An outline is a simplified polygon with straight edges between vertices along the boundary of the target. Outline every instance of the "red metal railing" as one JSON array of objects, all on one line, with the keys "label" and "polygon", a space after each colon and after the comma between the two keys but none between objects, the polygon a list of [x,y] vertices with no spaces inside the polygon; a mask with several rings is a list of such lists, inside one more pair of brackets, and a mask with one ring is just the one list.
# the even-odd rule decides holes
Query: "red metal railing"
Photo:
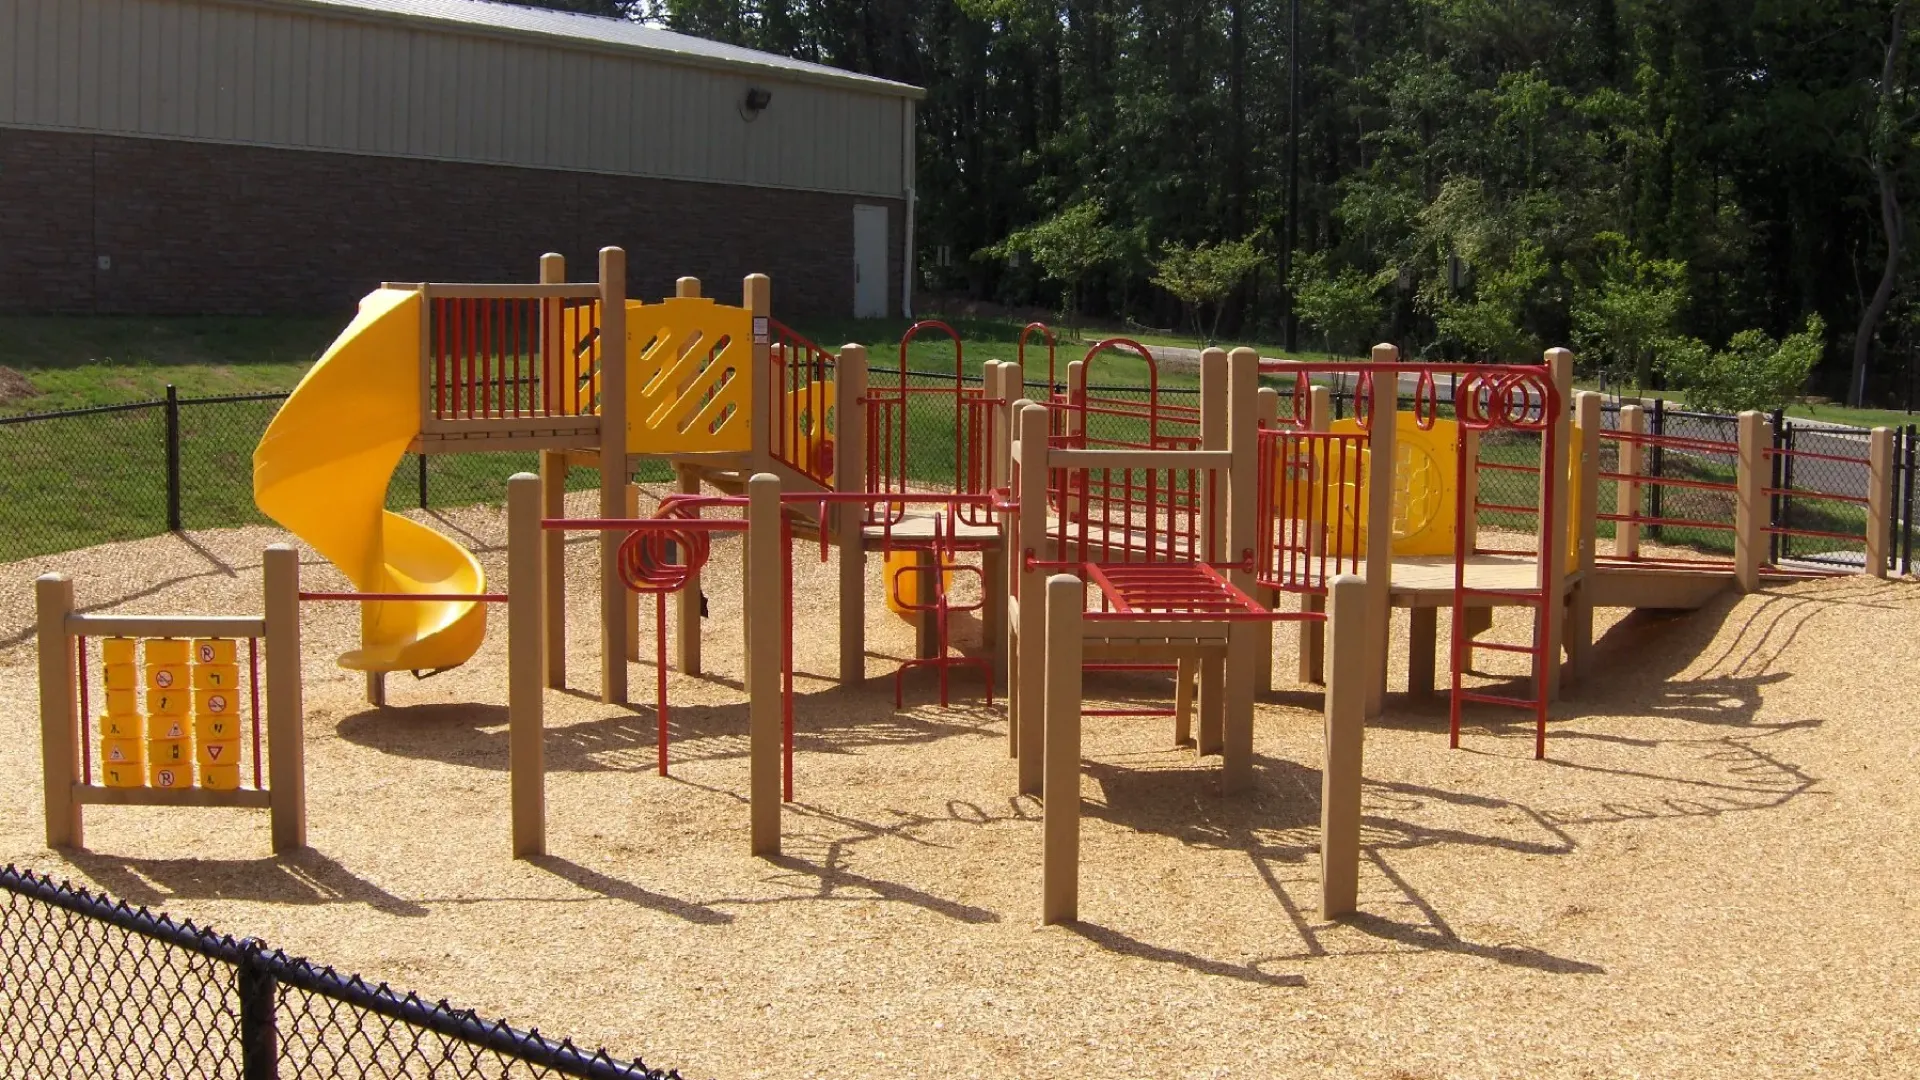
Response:
[{"label": "red metal railing", "polygon": [[777,321],[772,321],[771,363],[774,400],[768,404],[771,449],[775,459],[821,485],[832,483],[835,457],[832,433],[838,404],[835,399],[836,357]]},{"label": "red metal railing", "polygon": [[434,419],[461,420],[590,415],[598,412],[600,344],[598,300],[549,297],[493,298],[431,295],[428,316],[429,403]]},{"label": "red metal railing", "polygon": [[[1624,472],[1622,466],[1597,472],[1599,481],[1636,484],[1636,496],[1629,504],[1595,515],[1599,521],[1614,522],[1616,528],[1668,527],[1727,532],[1737,531],[1733,518],[1738,496],[1737,480],[1708,480],[1685,477]],[[1691,456],[1713,455],[1738,459],[1740,446],[1735,442],[1640,432],[1604,430],[1599,435],[1603,443],[1666,451],[1668,463]],[[1683,517],[1648,513],[1643,493],[1654,488],[1713,493],[1724,496],[1725,515],[1722,519]],[[1634,556],[1630,559],[1610,554],[1596,557],[1604,561],[1693,569],[1734,567],[1731,557],[1674,558]],[[1711,506],[1711,498],[1695,501]]]},{"label": "red metal railing", "polygon": [[1017,362],[1022,372],[1022,379],[1031,379],[1033,372],[1028,368],[1027,355],[1028,340],[1036,333],[1040,335],[1046,346],[1048,362],[1047,367],[1047,383],[1049,396],[1055,386],[1055,361],[1057,349],[1056,340],[1050,328],[1041,322],[1036,321],[1028,324],[1022,329],[1017,342]]},{"label": "red metal railing", "polygon": [[1364,452],[1369,438],[1365,433],[1326,433],[1286,426],[1262,429],[1259,439],[1256,575],[1260,586],[1287,592],[1323,592],[1336,575],[1361,572],[1360,534],[1365,511],[1357,496],[1366,481]]},{"label": "red metal railing", "polygon": [[[909,432],[915,402],[928,402],[933,409],[940,409],[942,399],[952,400],[954,491],[964,495],[986,495],[991,487],[992,453],[1000,411],[1006,403],[986,396],[983,386],[967,386],[962,343],[953,329],[943,322],[928,320],[915,323],[902,337],[898,352],[897,384],[889,387],[869,387],[865,403],[867,411],[867,492],[902,493],[908,492]],[[908,347],[922,333],[946,334],[953,346],[953,372],[950,385],[913,386],[908,366]],[[987,504],[968,501],[960,504],[961,521],[967,524],[991,524],[978,511]]]}]

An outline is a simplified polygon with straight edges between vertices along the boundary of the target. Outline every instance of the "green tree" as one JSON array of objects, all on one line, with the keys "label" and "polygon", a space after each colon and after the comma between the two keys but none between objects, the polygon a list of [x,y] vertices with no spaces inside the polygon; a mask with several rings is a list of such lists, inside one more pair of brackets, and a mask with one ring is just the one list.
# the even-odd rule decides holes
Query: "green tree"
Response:
[{"label": "green tree", "polygon": [[1125,256],[1126,236],[1105,221],[1106,209],[1101,200],[1095,199],[1073,205],[1034,225],[1015,231],[1000,243],[983,249],[982,255],[1003,259],[1018,254],[1026,254],[1046,279],[1062,285],[1069,333],[1076,340],[1081,288],[1091,273]]},{"label": "green tree", "polygon": [[[1238,240],[1216,243],[1202,242],[1191,247],[1178,243],[1164,244],[1151,281],[1178,299],[1187,307],[1196,339],[1203,345],[1216,339],[1225,301],[1266,259],[1257,246],[1258,235],[1249,235]],[[1203,312],[1211,304],[1213,320],[1204,323]]]},{"label": "green tree", "polygon": [[1632,376],[1636,392],[1649,384],[1657,353],[1673,339],[1687,299],[1685,264],[1676,260],[1649,259],[1621,234],[1605,232],[1595,239],[1600,250],[1597,281],[1575,288],[1572,315],[1576,339],[1586,356],[1599,358],[1601,369],[1617,378]]},{"label": "green tree", "polygon": [[1442,343],[1450,343],[1475,358],[1503,362],[1530,361],[1540,349],[1540,339],[1523,324],[1523,312],[1549,273],[1543,249],[1532,241],[1520,241],[1506,266],[1476,271],[1471,297],[1464,299],[1444,294],[1436,295],[1431,302],[1435,328]]},{"label": "green tree", "polygon": [[1818,315],[1810,317],[1802,331],[1777,341],[1761,330],[1751,329],[1735,334],[1724,351],[1712,352],[1696,339],[1686,339],[1668,344],[1664,362],[1678,386],[1685,391],[1690,405],[1701,410],[1732,413],[1748,410],[1769,410],[1786,405],[1802,393],[1807,379],[1823,353],[1826,326]]},{"label": "green tree", "polygon": [[1293,294],[1295,309],[1300,318],[1319,332],[1328,351],[1364,355],[1369,338],[1381,323],[1383,310],[1379,297],[1380,281],[1351,267],[1331,271],[1326,253],[1317,253],[1297,261],[1288,285]]}]

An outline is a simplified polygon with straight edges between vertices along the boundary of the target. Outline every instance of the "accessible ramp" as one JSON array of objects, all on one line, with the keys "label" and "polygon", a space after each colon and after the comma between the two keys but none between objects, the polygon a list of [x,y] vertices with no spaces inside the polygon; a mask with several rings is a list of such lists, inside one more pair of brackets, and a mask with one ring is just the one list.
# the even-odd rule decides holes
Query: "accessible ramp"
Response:
[{"label": "accessible ramp", "polygon": [[[420,429],[422,407],[419,359],[426,302],[416,290],[382,288],[361,299],[357,315],[295,388],[268,428],[254,454],[254,493],[261,511],[315,549],[364,593],[477,595],[484,592],[484,572],[471,551],[441,533],[384,509],[391,475]],[[473,657],[485,636],[485,604],[468,600],[378,601],[362,602],[362,647],[339,657],[341,667],[372,672],[436,670],[458,665]]]}]

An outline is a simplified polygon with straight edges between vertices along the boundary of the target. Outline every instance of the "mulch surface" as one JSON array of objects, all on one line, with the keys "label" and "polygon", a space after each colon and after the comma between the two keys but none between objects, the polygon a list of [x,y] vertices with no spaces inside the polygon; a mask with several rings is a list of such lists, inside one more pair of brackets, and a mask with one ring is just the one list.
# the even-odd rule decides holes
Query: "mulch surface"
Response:
[{"label": "mulch surface", "polygon": [[[0,567],[0,776],[0,857],[466,1007],[704,1077],[1271,1076],[1394,1078],[1913,1076],[1920,1043],[1919,743],[1909,711],[1920,663],[1920,590],[1853,577],[1778,586],[1682,616],[1602,611],[1596,672],[1555,707],[1547,762],[1532,761],[1530,728],[1517,713],[1474,713],[1461,751],[1446,749],[1444,700],[1390,695],[1387,715],[1368,730],[1360,916],[1329,924],[1316,918],[1320,694],[1294,685],[1291,631],[1279,632],[1276,690],[1259,707],[1255,790],[1222,799],[1212,762],[1171,746],[1169,720],[1101,718],[1086,722],[1081,925],[1040,928],[1039,803],[1014,795],[1003,710],[958,671],[952,708],[938,707],[931,674],[909,675],[906,710],[894,710],[890,674],[912,639],[871,590],[868,684],[834,685],[833,568],[797,544],[797,800],[784,815],[786,854],[770,861],[748,855],[737,541],[717,541],[707,577],[706,678],[672,675],[673,775],[655,776],[651,663],[631,666],[634,706],[599,705],[591,541],[571,545],[570,691],[548,693],[549,857],[509,858],[504,614],[475,662],[424,681],[394,676],[387,710],[366,707],[361,677],[332,665],[358,628],[351,605],[308,605],[304,622],[311,850],[274,859],[262,812],[91,808],[85,853],[42,847],[31,580],[52,569],[73,575],[82,606],[143,614],[258,611],[260,548],[285,536],[257,527],[118,544]],[[432,516],[504,578],[503,515],[480,507]],[[1090,683],[1103,701],[1158,700],[1164,680]],[[307,586],[340,589],[346,582],[306,552]],[[1494,632],[1518,640],[1510,612]]]}]

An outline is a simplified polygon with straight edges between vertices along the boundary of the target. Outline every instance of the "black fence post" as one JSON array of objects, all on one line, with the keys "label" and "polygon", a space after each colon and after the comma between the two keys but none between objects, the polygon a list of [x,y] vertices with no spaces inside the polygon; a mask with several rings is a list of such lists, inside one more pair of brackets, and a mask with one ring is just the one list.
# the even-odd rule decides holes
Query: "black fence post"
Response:
[{"label": "black fence post", "polygon": [[277,1080],[278,1044],[277,1031],[278,983],[264,957],[264,943],[257,939],[248,939],[239,961],[237,971],[237,988],[240,1006],[240,1035],[243,1080]]},{"label": "black fence post", "polygon": [[1920,454],[1916,454],[1916,440],[1920,435],[1920,427],[1909,423],[1905,432],[1905,479],[1904,506],[1900,516],[1900,525],[1903,536],[1902,545],[1902,569],[1905,574],[1913,574],[1913,546],[1916,488],[1920,488],[1920,473],[1916,473],[1916,466],[1920,464]]},{"label": "black fence post", "polygon": [[180,440],[179,403],[176,386],[169,383],[166,387],[164,415],[165,419],[165,481],[167,505],[167,530],[174,532],[182,531],[180,468]]},{"label": "black fence post", "polygon": [[[1653,403],[1650,419],[1651,434],[1656,438],[1649,456],[1649,475],[1656,480],[1664,477],[1664,447],[1658,440],[1665,435],[1665,406],[1663,398],[1656,398]],[[1657,519],[1662,517],[1662,484],[1655,483],[1647,486],[1648,516],[1657,520],[1647,528],[1649,533],[1655,539],[1661,538],[1662,528]]]},{"label": "black fence post", "polygon": [[[1769,484],[1777,493],[1791,489],[1791,457],[1781,451],[1791,449],[1791,432],[1786,428],[1783,409],[1776,407],[1771,416],[1771,445],[1774,451],[1769,470]],[[1769,498],[1769,526],[1777,530],[1786,526],[1792,511],[1785,495],[1776,493]],[[1786,553],[1782,549],[1787,538],[1778,532],[1769,532],[1769,564],[1777,565]]]},{"label": "black fence post", "polygon": [[418,508],[424,511],[428,508],[428,479],[427,456],[420,453],[417,457],[418,469]]}]

